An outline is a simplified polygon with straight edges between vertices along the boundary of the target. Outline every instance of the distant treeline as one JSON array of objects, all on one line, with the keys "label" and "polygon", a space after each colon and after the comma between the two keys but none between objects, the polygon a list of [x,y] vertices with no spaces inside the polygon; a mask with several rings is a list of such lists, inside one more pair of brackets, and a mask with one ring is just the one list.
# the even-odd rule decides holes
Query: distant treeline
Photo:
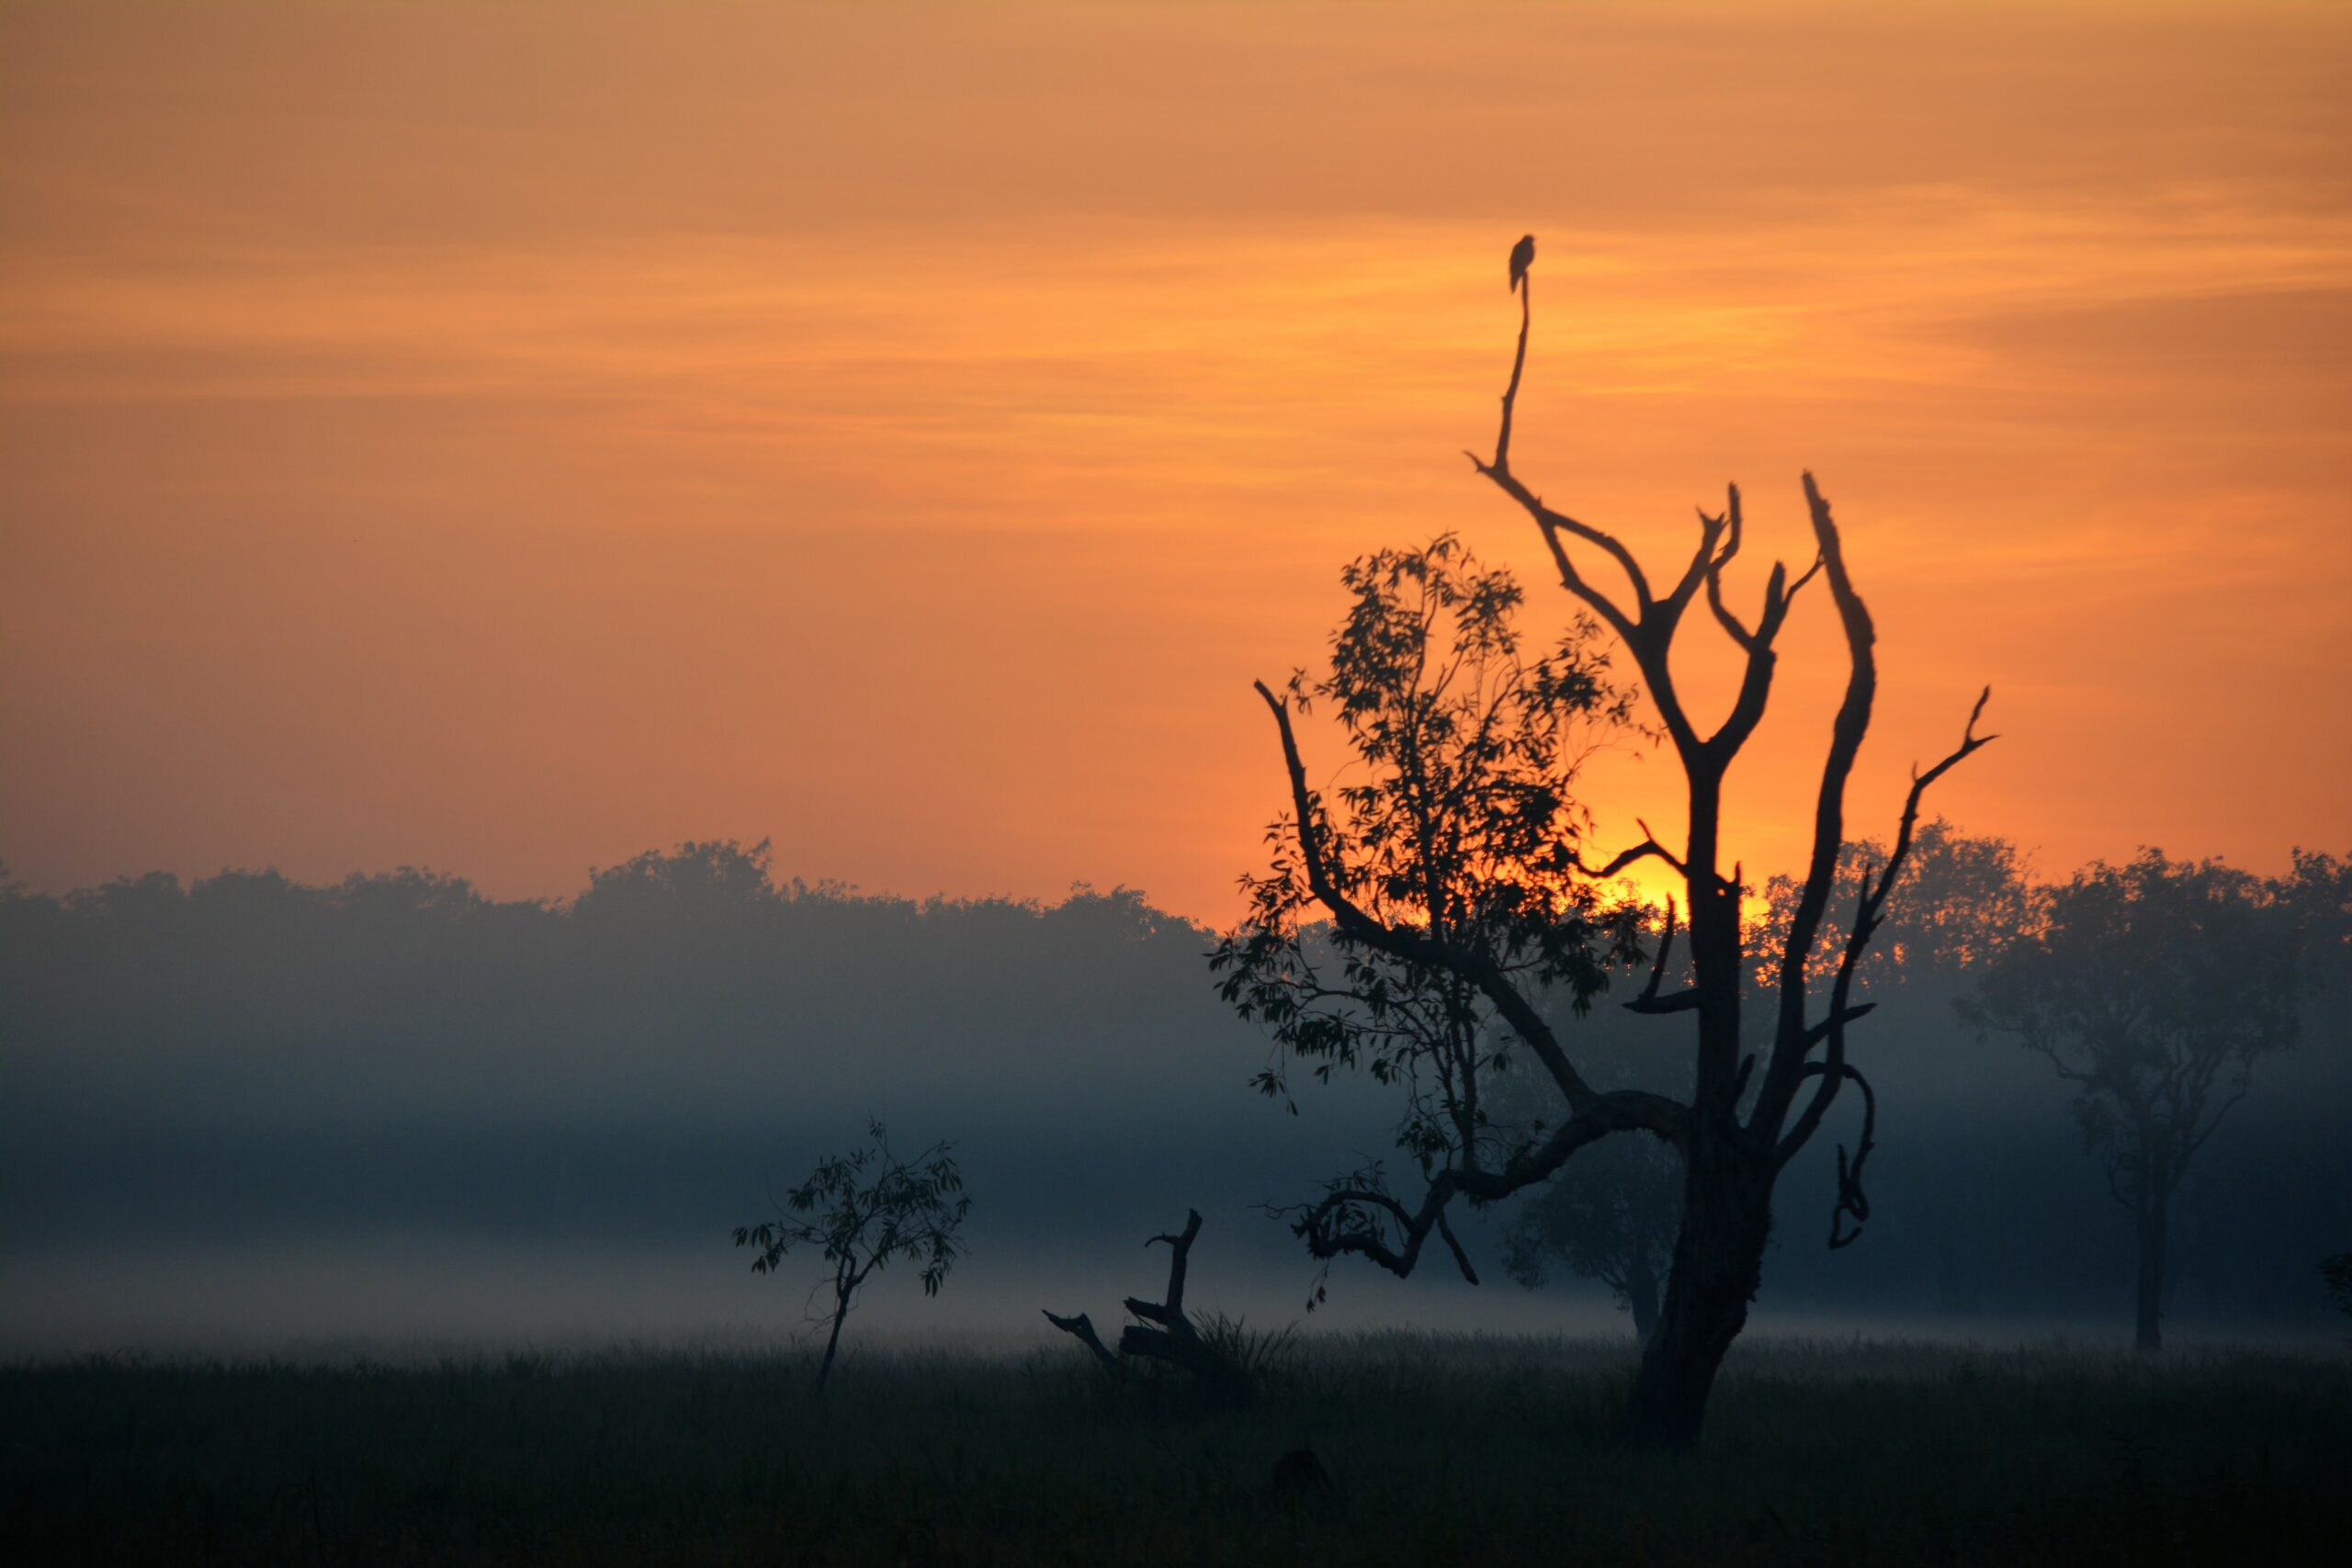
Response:
[{"label": "distant treeline", "polygon": [[[757,1209],[766,1185],[873,1111],[914,1142],[958,1139],[978,1196],[974,1246],[1132,1246],[1185,1206],[1298,1198],[1317,1178],[1386,1144],[1385,1102],[1366,1085],[1301,1089],[1298,1119],[1249,1090],[1267,1046],[1218,1001],[1203,957],[1214,936],[1128,891],[1078,890],[1061,903],[892,898],[775,878],[766,847],[713,841],[602,869],[569,903],[492,901],[461,879],[407,870],[318,887],[240,871],[186,884],[163,874],[56,897],[0,888],[0,1243],[13,1249],[402,1233],[694,1245]],[[1934,826],[1865,981],[1880,1010],[1854,1035],[1881,1098],[1869,1238],[1833,1256],[1825,1247],[1835,1128],[1790,1179],[1766,1287],[1770,1304],[2008,1316],[2112,1314],[2128,1281],[2132,1235],[2082,1149],[2048,1064],[1971,1031],[1954,1010],[1984,955],[2031,921],[2030,886],[2007,847]],[[2175,1312],[2188,1320],[2311,1322],[2325,1311],[2313,1260],[2352,1244],[2352,994],[2341,890],[2319,861],[2269,886],[2295,913],[2305,977],[2301,1043],[2259,1066],[2253,1091],[2201,1156],[2185,1192]],[[1689,1061],[1680,1031],[1603,1004],[1573,1028],[1612,1058],[1670,1076]],[[1233,1248],[1293,1246],[1269,1220]]]}]

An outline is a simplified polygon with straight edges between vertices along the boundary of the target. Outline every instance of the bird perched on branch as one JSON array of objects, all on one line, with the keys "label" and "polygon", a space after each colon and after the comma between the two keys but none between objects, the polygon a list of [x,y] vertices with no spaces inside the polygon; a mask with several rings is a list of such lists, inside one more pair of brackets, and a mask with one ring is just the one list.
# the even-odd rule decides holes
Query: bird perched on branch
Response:
[{"label": "bird perched on branch", "polygon": [[1521,238],[1511,250],[1509,265],[1510,288],[1515,292],[1521,288],[1534,256],[1534,237],[1530,234]]}]

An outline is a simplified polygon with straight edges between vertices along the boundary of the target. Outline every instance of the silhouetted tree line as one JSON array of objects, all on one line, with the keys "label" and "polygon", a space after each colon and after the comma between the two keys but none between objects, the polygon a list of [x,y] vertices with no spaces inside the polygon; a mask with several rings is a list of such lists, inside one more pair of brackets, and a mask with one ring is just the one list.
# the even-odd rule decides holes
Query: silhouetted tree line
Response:
[{"label": "silhouetted tree line", "polygon": [[[1619,1429],[1637,1444],[1695,1444],[1723,1359],[1745,1328],[1786,1209],[1781,1192],[1845,1101],[1853,1143],[1836,1142],[1826,1249],[1852,1247],[1873,1214],[1865,1172],[1878,1148],[1881,1060],[1849,1048],[1889,976],[1949,961],[1972,968],[1972,994],[1957,1002],[1977,1035],[2014,1037],[2056,1070],[2085,1146],[2134,1221],[2139,1344],[2158,1348],[2178,1197],[2192,1160],[2251,1090],[2256,1061],[2290,1046],[2301,1031],[2299,893],[2208,863],[2178,867],[2153,851],[2123,868],[2092,864],[2061,888],[2029,890],[2004,844],[1948,855],[1931,888],[1920,852],[1926,792],[1997,737],[1980,733],[1989,686],[1942,757],[1916,762],[1890,838],[1858,852],[1849,838],[1849,785],[1879,696],[1878,632],[1828,501],[1810,471],[1801,478],[1814,556],[1770,565],[1759,597],[1742,600],[1735,579],[1747,533],[1738,485],[1699,525],[1686,558],[1645,563],[1619,532],[1547,503],[1513,467],[1512,439],[1532,333],[1531,235],[1509,261],[1521,317],[1491,453],[1464,455],[1533,525],[1573,616],[1555,633],[1523,634],[1517,577],[1479,565],[1455,536],[1360,557],[1340,573],[1351,600],[1320,671],[1255,687],[1277,730],[1287,802],[1267,829],[1264,869],[1244,876],[1245,911],[1209,955],[1224,998],[1271,1038],[1275,1061],[1253,1081],[1287,1103],[1294,1075],[1363,1077],[1393,1092],[1392,1157],[1365,1156],[1282,1212],[1315,1260],[1360,1259],[1403,1279],[1434,1258],[1478,1282],[1461,1227],[1500,1204],[1522,1205],[1509,1239],[1512,1270],[1532,1281],[1553,1255],[1607,1282],[1635,1314],[1644,1349]],[[1721,821],[1729,773],[1770,706],[1783,629],[1816,579],[1841,637],[1844,685],[1819,763],[1804,867],[1773,882],[1770,919],[1749,919],[1744,866],[1728,859]],[[1672,759],[1685,809],[1674,844],[1649,829],[1604,859],[1576,789],[1581,758],[1640,713],[1657,720],[1642,736]],[[1663,1077],[1600,1071],[1600,1042],[1578,1026],[1617,980],[1647,966],[1621,1009],[1658,1022]],[[1723,637],[1739,677],[1727,701],[1692,705],[1676,656],[1690,627]],[[1612,878],[1654,859],[1678,889],[1652,912]],[[1295,722],[1321,708],[1347,754],[1338,777]],[[2335,863],[2297,857],[2297,877],[2342,882]]]},{"label": "silhouetted tree line", "polygon": [[[0,1225],[17,1242],[163,1233],[206,1238],[379,1228],[662,1242],[764,1207],[767,1184],[800,1179],[808,1153],[876,1112],[920,1140],[952,1133],[989,1195],[989,1225],[1130,1231],[1164,1207],[1167,1187],[1200,1160],[1230,1168],[1263,1130],[1236,1112],[1235,1089],[1264,1055],[1202,983],[1207,932],[1151,908],[1136,891],[1078,889],[1061,901],[905,899],[776,878],[766,846],[705,841],[600,869],[570,901],[500,901],[456,877],[407,870],[313,887],[269,872],[130,878],[59,897],[0,889]],[[1220,1201],[1254,1201],[1269,1183],[1239,1176]]]},{"label": "silhouetted tree line", "polygon": [[[11,1246],[433,1226],[498,1235],[703,1237],[714,1209],[757,1203],[795,1147],[820,1145],[869,1110],[959,1140],[992,1224],[1126,1251],[1175,1191],[1241,1205],[1289,1193],[1332,1157],[1371,1146],[1386,1111],[1355,1084],[1301,1093],[1298,1121],[1246,1092],[1267,1048],[1202,982],[1210,934],[1122,889],[1057,902],[907,900],[776,880],[764,847],[702,842],[601,870],[570,903],[495,901],[458,878],[406,871],[311,887],[269,873],[130,879],[60,897],[0,886],[0,1233]],[[2131,1298],[2133,1230],[2083,1148],[2067,1084],[2028,1050],[1973,1032],[1957,1010],[1999,940],[2032,928],[2039,886],[2005,846],[1928,823],[1913,864],[1919,878],[1859,982],[1881,1006],[1873,1060],[1882,1134],[1868,1241],[1830,1255],[1815,1229],[1836,1184],[1830,1149],[1813,1151],[1789,1173],[1790,1212],[1765,1265],[1770,1307],[2112,1322]],[[2342,861],[2308,855],[2264,895],[2299,924],[2301,1043],[2259,1063],[2248,1090],[2180,1184],[2164,1286],[2177,1314],[2215,1321],[2310,1321],[2328,1309],[2313,1266],[2351,1239],[2352,954]],[[1621,974],[1589,1015],[1559,1021],[1625,1081],[1671,1088],[1677,1064],[1617,1001],[1639,987]],[[1467,1222],[1465,1246],[1499,1257],[1515,1208]],[[1274,1225],[1227,1244],[1295,1268]]]},{"label": "silhouetted tree line", "polygon": [[[1218,1013],[1193,969],[1205,936],[1128,890],[1079,890],[1056,905],[994,899],[915,901],[774,878],[767,844],[691,843],[597,871],[571,901],[495,901],[459,878],[408,869],[311,887],[270,872],[229,872],[187,884],[162,873],[51,897],[11,886],[0,894],[0,975],[19,1092],[168,1091],[179,1116],[252,1117],[278,1106],[349,1111],[496,1107],[557,1097],[582,1109],[704,1111],[730,1105],[754,1082],[802,1101],[840,1084],[860,1094],[912,1073],[920,1098],[1002,1080],[1012,1057],[1026,1069],[1076,1070],[1099,1058],[1106,1028],[1171,1047]],[[1186,1077],[1176,1051],[1123,1052],[1122,1074],[1137,1082]]]},{"label": "silhouetted tree line", "polygon": [[[1852,994],[1876,1006],[1887,1036],[1877,1055],[1881,1127],[1900,1129],[1880,1150],[1872,1246],[1846,1258],[1858,1284],[1905,1272],[1938,1310],[1966,1314],[2020,1301],[2042,1280],[2046,1309],[2078,1314],[2129,1300],[2143,1348],[2159,1342],[2159,1321],[2181,1300],[2210,1316],[2251,1313],[2295,1295],[2311,1250],[2352,1229],[2352,1165],[2334,1131],[2352,1107],[2352,861],[2298,851],[2287,874],[2268,878],[2147,850],[2122,866],[2095,862],[2059,882],[2038,882],[2015,845],[1936,821],[1921,829],[1880,944],[1859,969]],[[1533,1283],[1561,1267],[1608,1284],[1640,1326],[1652,1311],[1660,1250],[1671,1238],[1677,1200],[1653,1170],[1569,1170],[1520,1212],[1510,1232],[1513,1274]],[[1641,1082],[1638,1024],[1599,1010],[1586,1023],[1612,1082]],[[1795,885],[1777,876],[1763,886],[1762,968],[1773,970]],[[1851,900],[1885,852],[1865,841],[1840,855],[1838,898]],[[1813,958],[1817,984],[1835,969],[1837,944],[1823,940]]]}]

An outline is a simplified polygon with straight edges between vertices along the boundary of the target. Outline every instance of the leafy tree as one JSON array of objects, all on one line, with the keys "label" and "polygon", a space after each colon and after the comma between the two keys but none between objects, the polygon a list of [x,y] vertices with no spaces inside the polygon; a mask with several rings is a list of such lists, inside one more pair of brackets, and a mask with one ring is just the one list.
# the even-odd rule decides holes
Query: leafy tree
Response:
[{"label": "leafy tree", "polygon": [[1649,1140],[1611,1139],[1569,1162],[1519,1207],[1504,1235],[1506,1269],[1513,1279],[1532,1289],[1544,1283],[1553,1262],[1609,1286],[1620,1306],[1631,1314],[1637,1339],[1645,1344],[1656,1328],[1664,1279],[1671,1260],[1681,1201],[1682,1172],[1671,1148]]},{"label": "leafy tree", "polygon": [[1983,1033],[2007,1035],[2045,1058],[2075,1091],[2071,1108],[2086,1149],[2101,1167],[2112,1197],[2133,1214],[2138,1258],[2136,1334],[2141,1350],[2157,1350],[2175,1198],[2193,1158],[2248,1091],[2257,1058],[2293,1043],[2299,1029],[2296,946],[2292,926],[2259,879],[2213,862],[2177,862],[2149,849],[2125,866],[2095,862],[2044,895],[2030,932],[1984,970],[1977,996],[1963,1002],[1963,1013]]},{"label": "leafy tree", "polygon": [[[1476,1190],[1526,1157],[1542,1123],[1498,1120],[1488,1100],[1514,1037],[1556,1055],[1551,1032],[1491,1028],[1505,1008],[1535,1018],[1533,998],[1559,987],[1582,1009],[1605,984],[1611,960],[1633,953],[1631,913],[1610,910],[1591,883],[1573,876],[1583,820],[1566,791],[1582,750],[1628,711],[1631,695],[1612,686],[1590,622],[1573,624],[1550,653],[1530,658],[1512,621],[1522,594],[1508,570],[1484,569],[1452,535],[1418,550],[1387,550],[1360,558],[1341,573],[1352,607],[1334,636],[1328,677],[1295,673],[1283,700],[1258,687],[1284,720],[1285,754],[1300,768],[1285,716],[1328,705],[1363,767],[1362,780],[1338,789],[1336,815],[1311,795],[1269,834],[1276,848],[1267,874],[1244,879],[1250,911],[1210,955],[1226,999],[1272,1030],[1278,1061],[1255,1081],[1268,1096],[1288,1096],[1288,1066],[1305,1062],[1318,1079],[1354,1066],[1403,1091],[1396,1142],[1435,1188]],[[1402,1275],[1426,1236],[1375,1165],[1340,1179],[1296,1223],[1317,1257],[1358,1249]],[[1465,955],[1453,968],[1418,961],[1413,952],[1365,940],[1348,919],[1324,926],[1325,890],[1356,919]],[[1476,1278],[1440,1209],[1432,1221],[1465,1272]],[[1405,1228],[1402,1252],[1381,1240],[1391,1222]],[[1303,853],[1283,840],[1307,823]]]},{"label": "leafy tree", "polygon": [[871,1145],[821,1159],[807,1181],[786,1193],[782,1219],[734,1229],[734,1245],[759,1249],[751,1268],[754,1273],[773,1273],[794,1247],[819,1247],[831,1272],[811,1292],[831,1292],[831,1330],[817,1380],[822,1389],[832,1369],[843,1325],[858,1292],[869,1278],[897,1258],[921,1261],[923,1292],[935,1296],[963,1249],[958,1232],[971,1204],[950,1144],[940,1142],[904,1160],[891,1153],[884,1124],[878,1120],[867,1123]]},{"label": "leafy tree", "polygon": [[2352,858],[2297,849],[2293,850],[2290,872],[2268,883],[2268,894],[2295,930],[2307,998],[2313,1004],[2306,1022],[2338,1029],[2352,1008]]},{"label": "leafy tree", "polygon": [[573,901],[571,911],[574,923],[585,930],[634,935],[650,926],[669,930],[689,942],[707,940],[712,934],[758,930],[758,917],[775,915],[790,895],[774,882],[771,842],[763,840],[747,848],[734,840],[687,841],[669,851],[649,851],[617,865],[592,870],[589,886]]},{"label": "leafy tree", "polygon": [[[1889,916],[1851,980],[1854,996],[1877,1000],[1930,987],[1948,993],[1973,984],[1973,973],[1997,956],[2027,927],[2032,896],[2021,855],[2008,840],[1967,834],[1940,817],[1921,824],[1895,880]],[[1765,913],[1752,943],[1758,954],[1753,978],[1767,987],[1775,979],[1804,890],[1801,878],[1776,874],[1764,885]],[[1851,908],[1864,897],[1873,877],[1890,860],[1885,845],[1863,840],[1841,848],[1830,908]],[[1817,987],[1835,983],[1846,933],[1826,925],[1818,931],[1807,964],[1808,979]]]},{"label": "leafy tree", "polygon": [[[1673,1148],[1653,1138],[1611,1138],[1584,1151],[1520,1199],[1502,1235],[1506,1272],[1530,1291],[1543,1286],[1557,1269],[1604,1284],[1632,1318],[1637,1340],[1645,1344],[1656,1324],[1679,1220],[1683,1173]],[[1635,1021],[1602,1012],[1575,1021],[1579,1065],[1597,1088],[1648,1088],[1658,1066]],[[1505,1116],[1524,1121],[1558,1094],[1537,1064],[1522,1054],[1498,1079],[1493,1099]],[[1642,931],[1645,942],[1662,936],[1664,910],[1645,911]],[[1555,1030],[1570,1022],[1554,1013]]]},{"label": "leafy tree", "polygon": [[[1445,1218],[1453,1198],[1489,1202],[1545,1180],[1580,1150],[1615,1134],[1642,1133],[1674,1149],[1684,1172],[1681,1218],[1665,1298],[1623,1419],[1633,1439],[1679,1446],[1696,1441],[1712,1382],[1759,1285],[1775,1181],[1849,1083],[1864,1094],[1863,1134],[1852,1158],[1841,1156],[1836,1213],[1859,1220],[1868,1213],[1860,1179],[1871,1140],[1871,1090],[1847,1052],[1847,1029],[1870,1008],[1851,988],[1909,852],[1923,792],[1985,741],[1970,726],[1953,752],[1916,776],[1886,863],[1856,900],[1826,1003],[1810,994],[1806,962],[1826,922],[1844,836],[1844,792],[1876,698],[1875,629],[1845,565],[1839,531],[1810,475],[1804,481],[1816,558],[1798,577],[1775,565],[1752,626],[1728,605],[1724,577],[1742,547],[1741,497],[1701,519],[1697,546],[1670,585],[1657,590],[1620,538],[1547,505],[1512,472],[1509,451],[1532,319],[1532,278],[1521,278],[1522,321],[1492,457],[1471,461],[1534,522],[1565,589],[1588,611],[1544,679],[1515,679],[1519,651],[1495,615],[1462,614],[1484,595],[1504,610],[1519,602],[1515,583],[1431,593],[1429,570],[1380,556],[1352,570],[1357,606],[1334,640],[1329,679],[1259,691],[1279,729],[1292,807],[1273,827],[1269,874],[1248,881],[1249,915],[1215,953],[1230,1001],[1271,1028],[1281,1052],[1329,1067],[1360,1063],[1408,1089],[1402,1140],[1426,1176],[1417,1199],[1392,1192],[1377,1167],[1333,1181],[1294,1226],[1318,1258],[1354,1254],[1406,1275],[1433,1234],[1476,1278]],[[1743,988],[1749,964],[1737,869],[1721,865],[1724,780],[1768,706],[1781,633],[1804,586],[1823,578],[1843,633],[1849,675],[1813,806],[1814,843],[1790,917],[1761,1057],[1743,1038]],[[1558,987],[1587,1007],[1630,940],[1594,889],[1639,859],[1656,858],[1683,879],[1690,935],[1690,981],[1665,992],[1672,924],[1634,1010],[1690,1016],[1696,1026],[1689,1099],[1593,1084],[1538,1008],[1537,992]],[[1566,793],[1575,752],[1562,728],[1603,711],[1601,626],[1630,656],[1688,786],[1687,834],[1679,854],[1652,835],[1597,867],[1578,854],[1582,819]],[[1673,642],[1700,596],[1742,663],[1728,716],[1703,733],[1675,682]],[[1481,1072],[1520,1047],[1533,1055],[1555,1088],[1561,1115],[1540,1127],[1495,1126],[1476,1094]],[[1293,718],[1313,700],[1332,700],[1366,779],[1328,794],[1312,786]],[[1588,549],[1609,558],[1627,583],[1614,595],[1588,580],[1575,557]],[[1323,957],[1303,928],[1329,920]]]},{"label": "leafy tree", "polygon": [[2324,1258],[2319,1267],[2323,1280],[2338,1309],[2348,1316],[2352,1316],[2352,1250]]}]

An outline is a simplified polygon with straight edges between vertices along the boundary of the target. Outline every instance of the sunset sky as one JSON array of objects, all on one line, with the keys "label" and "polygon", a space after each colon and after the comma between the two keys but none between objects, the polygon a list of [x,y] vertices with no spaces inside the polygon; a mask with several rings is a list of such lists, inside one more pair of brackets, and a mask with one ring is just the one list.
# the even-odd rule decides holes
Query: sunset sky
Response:
[{"label": "sunset sky", "polygon": [[[1963,827],[2016,838],[2048,873],[2146,843],[2276,870],[2293,846],[2352,848],[2352,6],[1384,6],[0,3],[0,858],[28,885],[57,890],[129,873],[272,866],[308,880],[424,863],[509,897],[568,895],[594,866],[688,838],[772,836],[780,872],[901,893],[1057,897],[1080,878],[1221,922],[1282,795],[1272,733],[1249,686],[1319,656],[1349,557],[1449,530],[1525,572],[1539,625],[1567,614],[1531,526],[1461,457],[1487,446],[1517,321],[1504,257],[1521,231],[1538,235],[1534,333],[1514,465],[1544,497],[1673,564],[1735,479],[1752,524],[1736,596],[1751,606],[1773,555],[1809,560],[1798,474],[1818,475],[1882,634],[1880,713],[1849,801],[1858,831],[1890,828],[1909,762],[1948,750],[1982,683],[2001,740],[1937,794]],[[1735,777],[1727,824],[1750,874],[1796,859],[1840,660],[1826,595],[1802,605],[1772,719]],[[1589,780],[1606,833],[1681,820],[1671,761],[1605,757]]]}]

